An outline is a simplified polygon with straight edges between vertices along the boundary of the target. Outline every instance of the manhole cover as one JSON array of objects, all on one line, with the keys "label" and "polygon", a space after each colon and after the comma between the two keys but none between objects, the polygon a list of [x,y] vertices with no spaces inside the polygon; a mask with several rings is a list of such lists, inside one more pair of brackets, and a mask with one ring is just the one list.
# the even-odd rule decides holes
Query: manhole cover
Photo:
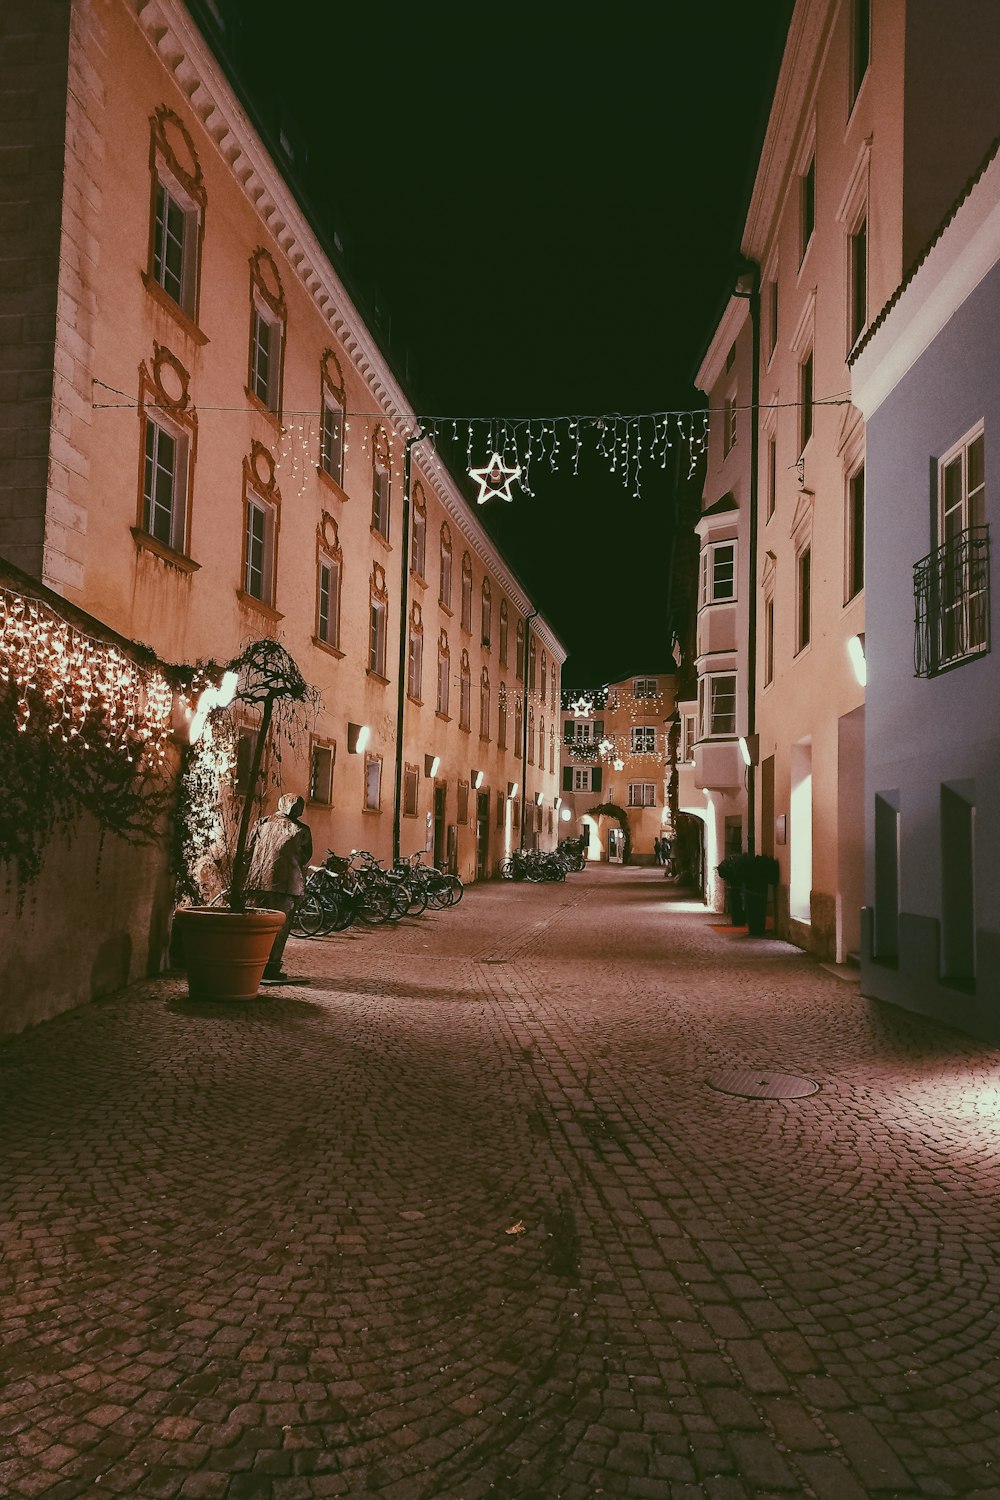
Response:
[{"label": "manhole cover", "polygon": [[815,1081],[799,1076],[743,1068],[727,1070],[708,1079],[709,1086],[718,1091],[747,1098],[788,1099],[805,1097],[818,1091],[819,1085]]}]

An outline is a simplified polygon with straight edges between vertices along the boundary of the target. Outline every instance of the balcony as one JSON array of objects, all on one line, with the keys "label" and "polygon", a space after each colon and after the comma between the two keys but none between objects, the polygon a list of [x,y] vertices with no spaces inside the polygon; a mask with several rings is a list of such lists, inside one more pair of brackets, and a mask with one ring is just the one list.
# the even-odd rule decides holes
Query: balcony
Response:
[{"label": "balcony", "polygon": [[914,656],[915,676],[932,677],[990,650],[990,597],[989,526],[983,525],[964,530],[914,565],[915,629]]}]

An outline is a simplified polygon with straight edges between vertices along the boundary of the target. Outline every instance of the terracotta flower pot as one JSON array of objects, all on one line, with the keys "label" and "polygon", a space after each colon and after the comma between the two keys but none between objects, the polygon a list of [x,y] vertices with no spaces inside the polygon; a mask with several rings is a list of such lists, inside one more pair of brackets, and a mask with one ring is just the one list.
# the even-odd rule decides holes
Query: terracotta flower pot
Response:
[{"label": "terracotta flower pot", "polygon": [[285,921],[284,913],[267,909],[234,912],[217,908],[183,908],[176,913],[175,922],[179,927],[191,998],[202,1000],[240,1000],[255,998],[276,935]]}]

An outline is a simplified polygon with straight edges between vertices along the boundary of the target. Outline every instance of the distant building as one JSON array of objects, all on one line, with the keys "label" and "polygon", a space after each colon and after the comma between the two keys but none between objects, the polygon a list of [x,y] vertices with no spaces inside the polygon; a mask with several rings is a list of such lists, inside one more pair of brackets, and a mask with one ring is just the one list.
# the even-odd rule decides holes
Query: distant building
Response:
[{"label": "distant building", "polygon": [[674,672],[633,674],[597,688],[566,689],[562,694],[561,779],[561,810],[571,816],[561,817],[560,832],[563,837],[586,834],[589,858],[614,862],[622,860],[624,842],[621,822],[614,815],[593,813],[594,808],[611,803],[625,813],[631,845],[632,862],[653,863],[653,839],[672,833],[667,795],[669,722],[675,710]]},{"label": "distant building", "polygon": [[862,652],[868,671],[865,796],[866,887],[862,955],[862,991],[940,1020],[995,1043],[1000,1042],[1000,880],[993,842],[1000,841],[1000,726],[1000,660],[992,651],[992,538],[1000,521],[1000,379],[996,332],[1000,324],[1000,157],[996,143],[979,175],[878,318],[852,361],[852,396],[866,418],[868,478],[867,563],[879,587],[870,591]]}]

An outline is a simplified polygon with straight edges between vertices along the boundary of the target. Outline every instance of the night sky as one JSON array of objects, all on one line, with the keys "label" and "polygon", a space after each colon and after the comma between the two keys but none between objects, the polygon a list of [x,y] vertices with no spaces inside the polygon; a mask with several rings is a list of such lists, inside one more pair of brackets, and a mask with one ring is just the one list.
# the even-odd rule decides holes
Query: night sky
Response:
[{"label": "night sky", "polygon": [[[302,185],[316,211],[344,242],[352,285],[391,315],[391,351],[399,368],[404,350],[416,410],[441,415],[553,415],[657,412],[698,403],[690,382],[735,277],[741,231],[792,0],[636,3],[439,3],[352,8],[326,0],[240,0],[239,69],[269,125],[281,127],[297,147]],[[584,460],[575,478],[567,462],[553,475],[532,471],[534,498],[484,506],[478,514],[570,652],[564,683],[586,684],[665,667],[673,471],[648,469],[637,501],[599,460]]]}]

